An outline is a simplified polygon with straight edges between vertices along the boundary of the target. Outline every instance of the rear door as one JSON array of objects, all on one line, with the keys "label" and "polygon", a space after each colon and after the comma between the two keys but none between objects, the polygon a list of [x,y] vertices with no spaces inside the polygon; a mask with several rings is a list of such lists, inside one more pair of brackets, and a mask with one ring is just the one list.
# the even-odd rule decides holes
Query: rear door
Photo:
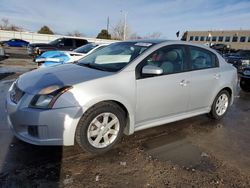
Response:
[{"label": "rear door", "polygon": [[208,50],[201,48],[193,46],[189,46],[189,59],[191,72],[192,72],[190,80],[190,98],[189,100],[188,111],[193,111],[209,107],[210,106],[214,96],[218,90],[220,79],[219,67],[219,63],[216,55],[212,52]]}]

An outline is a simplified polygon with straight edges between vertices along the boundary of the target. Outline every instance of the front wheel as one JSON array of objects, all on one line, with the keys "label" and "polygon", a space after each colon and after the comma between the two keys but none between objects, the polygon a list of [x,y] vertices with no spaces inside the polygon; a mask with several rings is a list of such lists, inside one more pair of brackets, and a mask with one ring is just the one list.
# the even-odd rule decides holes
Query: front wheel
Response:
[{"label": "front wheel", "polygon": [[212,107],[210,113],[210,117],[214,118],[212,119],[217,119],[217,120],[222,118],[226,113],[229,107],[230,103],[230,95],[227,90],[222,90],[216,97],[212,105]]},{"label": "front wheel", "polygon": [[240,81],[240,86],[242,90],[246,92],[250,92],[250,77],[249,79],[243,78],[241,78]]},{"label": "front wheel", "polygon": [[111,149],[120,139],[123,133],[125,125],[125,114],[123,110],[117,104],[106,102],[96,105],[86,112],[80,120],[78,126],[76,130],[76,141],[82,149],[93,154],[98,154],[103,153]]}]

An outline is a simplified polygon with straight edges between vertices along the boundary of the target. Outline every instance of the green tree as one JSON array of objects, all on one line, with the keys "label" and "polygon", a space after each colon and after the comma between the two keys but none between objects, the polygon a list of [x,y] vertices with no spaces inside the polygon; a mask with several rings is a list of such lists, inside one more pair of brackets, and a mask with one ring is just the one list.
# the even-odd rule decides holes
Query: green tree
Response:
[{"label": "green tree", "polygon": [[106,29],[102,29],[100,33],[98,34],[96,38],[103,39],[111,39],[111,36]]},{"label": "green tree", "polygon": [[43,34],[52,34],[53,36],[54,33],[49,27],[45,25],[46,26],[41,27],[39,31],[38,32],[38,33]]}]

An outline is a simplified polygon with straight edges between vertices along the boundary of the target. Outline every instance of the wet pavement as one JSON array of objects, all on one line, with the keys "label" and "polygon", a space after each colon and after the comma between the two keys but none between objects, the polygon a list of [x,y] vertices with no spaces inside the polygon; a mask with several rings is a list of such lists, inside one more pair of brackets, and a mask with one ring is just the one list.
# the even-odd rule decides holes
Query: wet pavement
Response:
[{"label": "wet pavement", "polygon": [[[196,117],[141,131],[129,136],[124,136],[121,143],[115,148],[109,152],[100,156],[92,156],[85,153],[77,146],[71,147],[49,147],[35,146],[22,142],[14,137],[7,126],[6,115],[4,108],[4,104],[6,93],[12,82],[15,76],[6,76],[0,83],[0,187],[105,187],[250,187],[250,95],[239,90],[235,102],[228,112],[224,119],[217,121],[209,119],[206,115]],[[15,72],[16,69],[9,68],[8,72]]]}]

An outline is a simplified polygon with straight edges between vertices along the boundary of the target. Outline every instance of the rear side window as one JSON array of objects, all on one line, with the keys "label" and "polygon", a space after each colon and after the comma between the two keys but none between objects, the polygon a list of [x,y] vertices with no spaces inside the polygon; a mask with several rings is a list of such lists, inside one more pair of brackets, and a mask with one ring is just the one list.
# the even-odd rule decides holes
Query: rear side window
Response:
[{"label": "rear side window", "polygon": [[192,70],[196,70],[203,69],[213,68],[218,66],[218,63],[216,55],[209,51],[198,47],[191,46],[190,48],[189,46],[190,52],[191,66]]}]

